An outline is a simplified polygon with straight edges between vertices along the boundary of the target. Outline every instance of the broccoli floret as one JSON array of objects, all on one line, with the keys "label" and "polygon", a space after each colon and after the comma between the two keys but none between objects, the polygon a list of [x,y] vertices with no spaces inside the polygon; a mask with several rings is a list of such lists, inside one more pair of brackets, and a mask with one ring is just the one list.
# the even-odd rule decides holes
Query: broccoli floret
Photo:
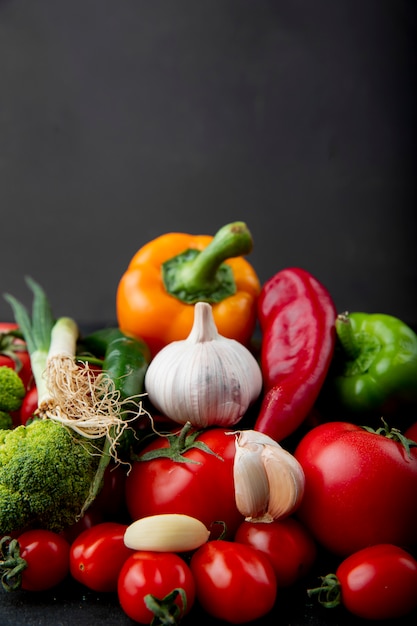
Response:
[{"label": "broccoli floret", "polygon": [[9,429],[11,429],[13,425],[13,421],[11,415],[8,413],[0,410],[0,429],[4,430]]},{"label": "broccoli floret", "polygon": [[34,526],[59,531],[77,521],[94,479],[100,457],[97,453],[97,440],[93,446],[90,440],[77,436],[75,432],[53,420],[41,419],[9,431],[5,430],[0,431],[0,536],[30,526]]},{"label": "broccoli floret", "polygon": [[13,368],[6,366],[0,366],[0,411],[8,413],[16,411],[20,408],[26,392],[25,387],[21,379]]}]

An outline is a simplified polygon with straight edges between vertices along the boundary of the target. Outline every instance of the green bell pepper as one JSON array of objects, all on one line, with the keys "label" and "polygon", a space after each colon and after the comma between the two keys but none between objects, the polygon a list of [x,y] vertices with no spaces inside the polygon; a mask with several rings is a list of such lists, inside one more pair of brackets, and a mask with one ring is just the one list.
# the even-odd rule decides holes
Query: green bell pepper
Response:
[{"label": "green bell pepper", "polygon": [[417,409],[417,334],[407,325],[398,318],[384,314],[370,314],[357,312],[338,314],[335,324],[337,337],[333,360],[325,385],[324,393],[330,393],[334,409],[350,416],[367,414],[380,416],[394,414],[403,407]]}]

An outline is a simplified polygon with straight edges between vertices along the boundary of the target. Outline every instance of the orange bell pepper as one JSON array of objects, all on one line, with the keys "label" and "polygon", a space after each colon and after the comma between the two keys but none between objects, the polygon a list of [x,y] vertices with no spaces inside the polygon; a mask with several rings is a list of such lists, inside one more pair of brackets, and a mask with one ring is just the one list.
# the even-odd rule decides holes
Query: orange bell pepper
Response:
[{"label": "orange bell pepper", "polygon": [[235,222],[222,227],[214,237],[207,235],[194,235],[174,232],[162,235],[144,245],[132,258],[118,285],[116,299],[118,325],[123,332],[142,339],[149,347],[153,356],[163,347],[172,341],[185,339],[190,333],[194,318],[194,304],[198,301],[205,301],[211,304],[216,325],[220,334],[249,345],[256,323],[256,302],[261,286],[255,270],[242,256],[251,252],[253,244],[252,237],[245,223]]}]

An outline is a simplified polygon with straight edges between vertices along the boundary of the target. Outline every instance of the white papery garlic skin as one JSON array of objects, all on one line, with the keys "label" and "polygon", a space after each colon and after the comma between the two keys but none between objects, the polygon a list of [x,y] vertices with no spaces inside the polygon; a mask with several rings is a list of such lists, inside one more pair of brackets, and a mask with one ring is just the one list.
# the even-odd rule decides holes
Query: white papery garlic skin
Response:
[{"label": "white papery garlic skin", "polygon": [[294,512],[300,503],[304,493],[305,483],[305,477],[302,467],[295,457],[274,440],[265,434],[252,430],[236,431],[236,450],[234,462],[234,477],[236,506],[246,520],[254,522],[270,522],[287,516]]},{"label": "white papery garlic skin", "polygon": [[155,408],[174,421],[181,424],[188,422],[199,429],[211,426],[233,426],[241,419],[249,407],[259,397],[262,387],[262,375],[260,367],[252,353],[240,342],[220,335],[214,321],[211,305],[205,302],[199,302],[194,305],[194,322],[191,332],[185,340],[175,341],[169,344],[156,354],[147,369],[144,383],[149,399]]}]

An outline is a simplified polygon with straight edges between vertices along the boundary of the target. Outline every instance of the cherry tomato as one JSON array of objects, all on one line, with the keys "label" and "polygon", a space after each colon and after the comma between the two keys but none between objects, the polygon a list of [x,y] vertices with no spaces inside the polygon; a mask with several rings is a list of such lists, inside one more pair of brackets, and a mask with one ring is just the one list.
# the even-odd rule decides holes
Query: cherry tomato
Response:
[{"label": "cherry tomato", "polygon": [[38,407],[38,395],[36,386],[34,386],[28,390],[23,400],[21,407],[19,411],[20,420],[21,424],[26,425],[29,420],[33,418],[35,412]]},{"label": "cherry tomato", "polygon": [[20,555],[27,563],[27,568],[23,570],[22,577],[21,588],[26,590],[35,591],[43,591],[54,587],[63,581],[67,576],[69,572],[69,554],[70,548],[69,544],[61,535],[45,529],[36,529],[26,531],[18,536],[18,542],[20,546]]},{"label": "cherry tomato", "polygon": [[[195,601],[195,585],[193,576],[187,563],[177,554],[165,552],[136,551],[125,562],[120,572],[118,583],[118,598],[123,611],[133,620],[142,624],[150,624],[155,614],[145,605],[145,599],[149,594],[160,601],[176,590],[181,589],[184,594],[186,604],[183,606],[183,598],[180,592],[174,599],[172,610],[177,611],[179,619],[188,613]],[[174,623],[178,623],[178,618]]]},{"label": "cherry tomato", "polygon": [[25,348],[25,342],[21,339],[9,333],[18,329],[18,325],[14,323],[2,322],[0,325],[0,366],[8,366],[17,371],[27,390],[30,386],[33,378],[30,359],[30,355]]},{"label": "cherry tomato", "polygon": [[278,587],[289,587],[308,573],[316,560],[317,550],[315,542],[308,531],[298,520],[289,517],[281,520],[274,521],[270,523],[259,523],[244,521],[239,527],[233,539],[237,542],[247,544],[265,553],[271,562],[277,578]]},{"label": "cherry tomato", "polygon": [[330,607],[341,604],[351,613],[360,618],[371,620],[383,620],[400,618],[412,612],[417,606],[417,562],[412,555],[400,547],[390,544],[378,544],[363,549],[347,557],[338,567],[335,575],[329,575],[322,578],[323,582],[322,587],[315,590],[309,590],[310,595],[319,594],[319,601],[326,606],[327,601]]},{"label": "cherry tomato", "polygon": [[[165,458],[156,458],[145,461],[136,461],[126,479],[126,501],[128,510],[132,519],[163,513],[184,513],[199,519],[216,534],[216,527],[212,527],[212,522],[223,522],[226,526],[226,537],[232,536],[244,518],[236,508],[234,493],[233,466],[235,451],[235,440],[230,431],[219,428],[212,428],[200,432],[195,441],[206,445],[214,454],[193,447],[184,452],[184,458],[190,462],[180,462]],[[143,453],[160,450],[169,446],[167,437],[159,436],[144,448]],[[219,525],[219,533],[223,530]],[[176,433],[173,438],[179,438]]]},{"label": "cherry tomato", "polygon": [[330,422],[318,426],[305,435],[296,448],[294,455],[303,467],[306,480],[304,496],[296,514],[320,544],[335,554],[345,556],[367,546],[380,543],[391,543],[407,547],[417,543],[417,452],[417,448],[410,448],[409,454],[402,444],[381,434],[371,433],[359,426],[343,422]]},{"label": "cherry tomato", "polygon": [[94,507],[94,502],[79,520],[73,524],[67,527],[59,533],[71,544],[72,544],[77,537],[85,530],[103,522],[104,520],[102,513],[98,509]]},{"label": "cherry tomato", "polygon": [[195,579],[197,599],[205,611],[213,617],[235,624],[245,623],[263,617],[273,608],[277,593],[277,583],[273,567],[267,556],[263,553],[249,545],[223,540],[215,540],[205,544],[196,550],[191,558],[190,567]]},{"label": "cherry tomato", "polygon": [[73,578],[90,589],[101,592],[116,592],[119,573],[124,563],[132,554],[132,550],[126,547],[124,543],[124,534],[127,526],[116,522],[102,522],[85,530],[73,540],[70,550],[70,572]]}]

